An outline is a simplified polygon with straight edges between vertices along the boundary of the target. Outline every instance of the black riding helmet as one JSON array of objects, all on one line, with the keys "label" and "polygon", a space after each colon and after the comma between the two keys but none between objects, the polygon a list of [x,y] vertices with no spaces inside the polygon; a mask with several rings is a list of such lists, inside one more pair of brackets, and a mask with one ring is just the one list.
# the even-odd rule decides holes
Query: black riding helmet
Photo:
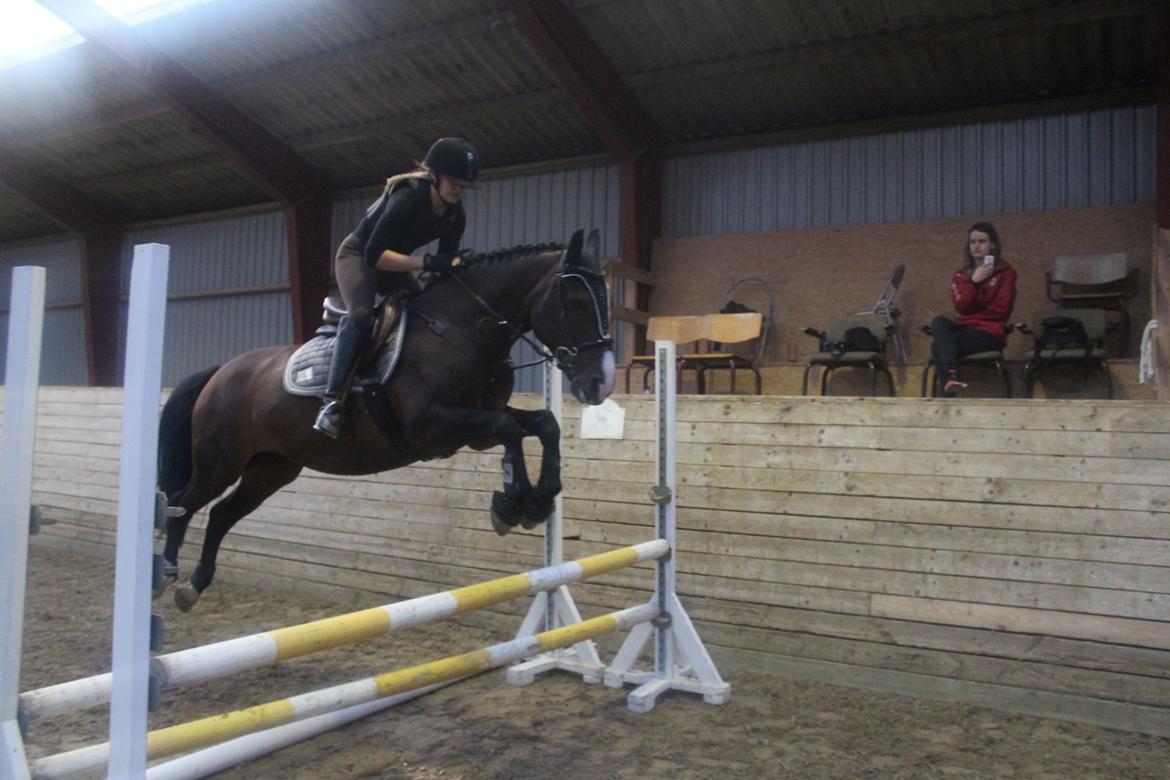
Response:
[{"label": "black riding helmet", "polygon": [[475,183],[478,177],[478,156],[473,146],[464,139],[448,137],[440,139],[434,143],[427,153],[423,163],[433,173],[447,176],[465,188],[472,189],[478,187]]}]

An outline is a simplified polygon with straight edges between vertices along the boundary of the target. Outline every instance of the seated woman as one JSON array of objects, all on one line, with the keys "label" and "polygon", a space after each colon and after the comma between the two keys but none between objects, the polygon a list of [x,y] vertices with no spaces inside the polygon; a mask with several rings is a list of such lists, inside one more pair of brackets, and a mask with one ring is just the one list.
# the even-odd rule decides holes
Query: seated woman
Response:
[{"label": "seated woman", "polygon": [[958,391],[968,386],[960,377],[959,360],[964,355],[1002,349],[1006,340],[1005,326],[1011,314],[1016,296],[1017,273],[1004,259],[998,233],[990,223],[978,222],[969,229],[964,252],[967,263],[953,275],[951,282],[951,300],[957,315],[954,319],[941,315],[933,319],[931,326],[933,334],[932,354],[938,375],[942,379],[944,397],[955,397]]}]

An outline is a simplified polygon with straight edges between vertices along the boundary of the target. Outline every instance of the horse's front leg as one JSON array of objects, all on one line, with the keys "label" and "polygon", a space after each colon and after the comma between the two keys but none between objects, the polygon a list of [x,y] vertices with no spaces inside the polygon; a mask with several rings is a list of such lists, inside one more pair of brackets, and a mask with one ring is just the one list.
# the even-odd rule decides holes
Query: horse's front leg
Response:
[{"label": "horse's front leg", "polygon": [[527,471],[522,446],[524,431],[519,422],[507,411],[480,410],[457,407],[431,407],[419,422],[420,440],[427,442],[428,447],[443,451],[463,446],[470,442],[482,442],[493,441],[502,444],[505,450],[502,462],[504,491],[493,493],[491,508],[492,526],[502,536],[524,520],[524,507],[526,499],[533,491]]},{"label": "horse's front leg", "polygon": [[525,528],[532,528],[548,519],[554,509],[554,499],[562,491],[561,474],[560,428],[555,416],[549,410],[524,410],[508,407],[507,411],[516,419],[525,434],[536,436],[542,445],[542,456],[540,474],[534,490],[529,493],[523,505],[524,518],[521,522]]}]

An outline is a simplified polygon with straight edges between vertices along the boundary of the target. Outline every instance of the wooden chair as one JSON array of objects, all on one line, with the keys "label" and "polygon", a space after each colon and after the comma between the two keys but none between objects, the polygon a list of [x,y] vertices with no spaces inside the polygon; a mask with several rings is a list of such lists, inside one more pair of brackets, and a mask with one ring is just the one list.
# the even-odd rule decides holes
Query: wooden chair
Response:
[{"label": "wooden chair", "polygon": [[[706,372],[727,369],[730,373],[730,391],[735,394],[737,386],[737,370],[748,370],[754,375],[756,394],[762,394],[762,378],[759,369],[763,348],[764,316],[757,312],[746,313],[651,317],[648,324],[647,336],[650,341],[670,340],[682,345],[692,345],[692,350],[680,351],[676,358],[676,381],[680,391],[685,371],[695,371],[697,392],[704,395],[707,389]],[[643,391],[648,390],[648,379],[654,368],[655,357],[651,355],[633,356],[626,368],[626,393],[630,391],[631,372],[636,365],[643,368]],[[725,349],[727,344],[748,344],[747,354]]]},{"label": "wooden chair", "polygon": [[[858,316],[844,317],[831,320],[825,331],[818,331],[813,328],[807,328],[802,332],[820,339],[823,352],[812,354],[803,372],[801,395],[807,395],[810,371],[815,366],[821,367],[821,395],[826,395],[829,376],[836,368],[868,368],[872,395],[877,396],[877,374],[883,374],[888,382],[890,396],[896,396],[896,389],[886,356],[886,345],[895,326],[887,324],[884,314],[867,314]],[[872,334],[880,345],[879,350],[849,350],[842,347],[846,339],[846,333],[853,328],[864,328]]]},{"label": "wooden chair", "polygon": [[1120,253],[1094,255],[1065,255],[1054,257],[1052,269],[1046,272],[1046,293],[1049,300],[1063,308],[1100,309],[1111,313],[1119,330],[1120,354],[1124,356],[1129,348],[1129,319],[1126,300],[1136,295],[1136,270],[1129,268],[1127,255]]}]

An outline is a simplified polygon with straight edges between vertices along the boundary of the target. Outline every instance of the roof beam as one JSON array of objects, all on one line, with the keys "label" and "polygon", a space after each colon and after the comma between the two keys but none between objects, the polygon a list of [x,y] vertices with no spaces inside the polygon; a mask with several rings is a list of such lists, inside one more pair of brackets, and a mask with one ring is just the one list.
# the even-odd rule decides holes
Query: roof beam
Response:
[{"label": "roof beam", "polygon": [[[586,119],[600,135],[606,146],[619,161],[619,249],[624,262],[642,269],[650,270],[652,241],[661,233],[662,167],[659,153],[663,135],[653,118],[589,36],[571,10],[559,0],[508,0],[520,26],[545,62],[573,97]],[[632,346],[635,354],[645,348],[645,327],[635,326]],[[638,284],[635,305],[642,310],[649,310],[648,289]]]},{"label": "roof beam", "polygon": [[[217,89],[229,88],[234,91],[268,85],[318,72],[323,69],[384,56],[392,51],[397,58],[408,52],[436,44],[487,33],[500,24],[514,25],[515,19],[509,11],[497,10],[460,19],[447,24],[435,25],[418,30],[387,35],[308,55],[275,65],[244,72],[225,79],[216,79],[205,82]],[[6,140],[14,147],[35,144],[47,140],[100,129],[110,124],[151,116],[171,108],[160,108],[155,101],[138,101],[97,116],[88,108],[75,115],[60,119],[44,132],[18,138],[13,136]]]},{"label": "roof beam", "polygon": [[112,386],[120,383],[117,374],[117,350],[119,334],[118,311],[118,288],[120,277],[122,226],[127,220],[127,216],[93,200],[56,176],[8,149],[0,148],[0,182],[36,206],[64,228],[81,236],[79,264],[82,297],[87,379],[91,386]]},{"label": "roof beam", "polygon": [[[309,132],[289,137],[302,149],[306,150],[352,143],[384,134],[386,127],[394,127],[398,133],[408,133],[416,129],[426,129],[433,125],[488,116],[513,116],[518,112],[548,108],[553,105],[571,110],[571,105],[560,88],[551,88],[533,92],[443,106],[418,112],[399,115],[387,115],[334,129]],[[223,163],[219,156],[205,154],[179,161],[92,177],[86,181],[98,187],[125,182],[144,176],[148,177],[165,173],[189,173],[204,170]]]},{"label": "roof beam", "polygon": [[178,112],[195,125],[201,134],[275,199],[285,205],[290,205],[328,191],[330,186],[325,175],[299,157],[296,152],[171,58],[158,51],[133,30],[90,0],[37,0],[40,4],[62,19],[87,39],[103,47],[129,65]]},{"label": "roof beam", "polygon": [[570,9],[558,0],[509,0],[508,5],[516,16],[520,26],[544,61],[574,98],[585,117],[599,134],[609,150],[621,161],[630,161],[659,146],[661,135],[656,123],[587,33]]},{"label": "roof beam", "polygon": [[65,229],[83,235],[116,227],[127,221],[127,216],[92,199],[39,165],[4,147],[0,147],[0,182],[33,204]]}]

